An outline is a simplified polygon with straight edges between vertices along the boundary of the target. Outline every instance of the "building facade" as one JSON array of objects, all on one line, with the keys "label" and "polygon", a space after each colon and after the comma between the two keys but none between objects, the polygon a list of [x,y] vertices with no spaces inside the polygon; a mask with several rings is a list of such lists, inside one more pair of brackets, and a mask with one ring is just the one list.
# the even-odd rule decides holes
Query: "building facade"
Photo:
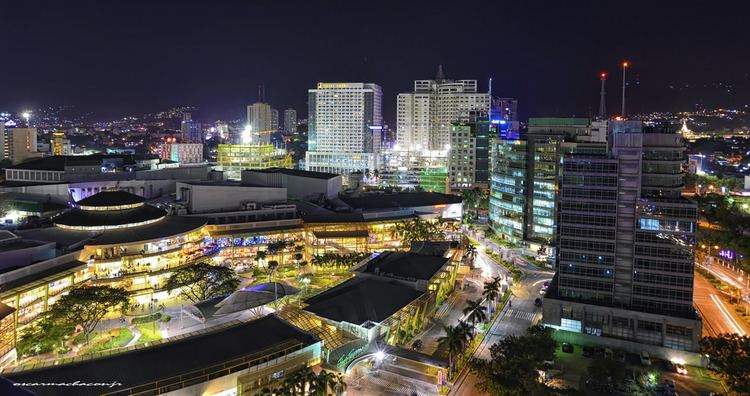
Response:
[{"label": "building facade", "polygon": [[183,119],[181,123],[181,143],[202,143],[203,139],[202,125],[198,122],[193,121],[191,113],[183,113]]},{"label": "building facade", "polygon": [[490,179],[490,225],[496,233],[512,242],[528,244],[531,248],[552,256],[556,239],[555,224],[561,168],[560,164],[564,155],[583,152],[604,153],[606,145],[602,143],[591,143],[579,141],[581,136],[589,136],[589,119],[545,118],[547,119],[532,118],[529,122],[529,133],[519,139],[497,139],[492,141],[491,148],[492,175]]},{"label": "building facade", "polygon": [[[269,144],[271,131],[273,131],[273,115],[271,106],[266,103],[258,102],[247,106],[247,122],[244,133],[249,133],[253,136],[252,143],[261,144]],[[243,135],[243,143],[251,143],[246,140]]]},{"label": "building facade", "polygon": [[291,134],[296,134],[297,130],[297,113],[295,109],[288,109],[284,110],[284,132]]},{"label": "building facade", "polygon": [[184,164],[199,163],[203,162],[203,143],[175,143],[169,142],[162,145],[161,154],[161,159],[182,163]]},{"label": "building facade", "polygon": [[493,125],[485,115],[474,114],[468,121],[452,122],[450,130],[450,148],[448,156],[449,182],[451,191],[460,191],[476,187],[487,188],[489,180],[489,142],[495,135]]},{"label": "building facade", "polygon": [[2,128],[3,133],[1,137],[2,149],[2,157],[10,160],[14,165],[25,161],[29,159],[38,158],[42,157],[43,153],[37,152],[37,128]]},{"label": "building facade", "polygon": [[373,130],[382,126],[382,90],[379,85],[370,83],[318,83],[317,87],[308,91],[309,118],[308,127],[308,150],[305,161],[305,170],[343,174],[348,174],[355,171],[374,170],[376,165],[373,153]]},{"label": "building facade", "polygon": [[479,111],[487,114],[490,109],[490,97],[488,93],[479,92],[476,80],[448,80],[443,77],[441,68],[435,80],[415,80],[413,92],[399,94],[397,100],[397,143],[403,147],[413,150],[447,150],[450,144],[450,129],[451,123],[459,120],[461,116],[471,111]]},{"label": "building facade", "polygon": [[695,203],[681,196],[683,181],[682,167],[685,157],[683,139],[669,127],[644,125],[639,121],[610,121],[609,136],[611,146],[606,155],[571,155],[564,158],[558,222],[558,271],[543,304],[545,324],[567,332],[623,340],[623,347],[631,350],[642,344],[654,346],[655,353],[668,358],[669,350],[697,351],[702,323],[693,305],[693,277],[697,208]]},{"label": "building facade", "polygon": [[281,168],[293,168],[292,155],[283,148],[279,148],[271,144],[221,144],[218,146],[217,163],[217,170],[223,171],[231,179],[240,179],[242,170],[250,169]]}]

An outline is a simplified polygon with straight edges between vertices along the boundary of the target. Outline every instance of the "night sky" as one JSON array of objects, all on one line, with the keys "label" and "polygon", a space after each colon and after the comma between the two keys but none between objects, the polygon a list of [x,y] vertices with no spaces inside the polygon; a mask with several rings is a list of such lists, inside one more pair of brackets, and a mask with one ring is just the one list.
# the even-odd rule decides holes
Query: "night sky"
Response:
[{"label": "night sky", "polygon": [[306,114],[306,91],[318,81],[359,81],[379,83],[383,88],[386,122],[393,122],[397,93],[410,90],[415,79],[433,78],[440,62],[451,79],[478,79],[485,88],[489,77],[494,77],[494,94],[519,98],[521,116],[548,115],[588,115],[598,109],[598,71],[610,71],[608,109],[619,109],[620,61],[632,61],[632,93],[628,107],[634,111],[691,110],[696,102],[712,106],[736,106],[750,103],[750,33],[747,2],[697,1],[544,1],[313,1],[46,1],[8,0],[0,8],[0,38],[4,55],[0,65],[0,112],[44,105],[70,105],[106,117],[163,110],[176,105],[199,105],[201,119],[238,118],[244,114],[244,105],[257,99],[258,84],[265,83],[267,100],[278,109],[293,107]]}]

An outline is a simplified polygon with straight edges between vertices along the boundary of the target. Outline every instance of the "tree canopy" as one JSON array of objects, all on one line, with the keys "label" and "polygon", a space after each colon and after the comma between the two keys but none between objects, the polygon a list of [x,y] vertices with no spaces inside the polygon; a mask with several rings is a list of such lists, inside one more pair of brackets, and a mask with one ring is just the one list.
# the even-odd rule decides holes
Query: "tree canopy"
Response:
[{"label": "tree canopy", "polygon": [[712,364],[717,367],[721,375],[729,387],[738,394],[750,394],[750,336],[742,336],[735,334],[724,334],[714,337],[705,337],[700,340],[700,352],[708,356]]},{"label": "tree canopy", "polygon": [[181,295],[190,301],[195,302],[203,301],[211,298],[231,293],[235,291],[240,283],[233,270],[229,268],[221,266],[215,266],[205,263],[197,263],[174,271],[165,283],[165,287],[170,293],[174,290],[179,289]]},{"label": "tree canopy", "polygon": [[470,367],[479,378],[477,388],[481,391],[500,396],[535,395],[552,394],[552,389],[540,381],[538,368],[544,361],[553,359],[557,343],[552,337],[551,330],[540,326],[533,326],[528,329],[526,334],[522,336],[510,336],[495,344],[490,347],[491,359],[487,360],[474,359]]}]

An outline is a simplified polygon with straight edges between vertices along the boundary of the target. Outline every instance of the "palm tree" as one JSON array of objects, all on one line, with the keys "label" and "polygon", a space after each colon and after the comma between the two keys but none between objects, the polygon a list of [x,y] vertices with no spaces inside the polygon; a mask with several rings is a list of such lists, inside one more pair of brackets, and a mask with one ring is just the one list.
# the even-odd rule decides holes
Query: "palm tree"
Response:
[{"label": "palm tree", "polygon": [[298,252],[294,254],[294,259],[296,263],[297,267],[297,272],[296,276],[297,280],[297,286],[299,289],[300,271],[300,266],[301,260],[304,258],[303,254]]},{"label": "palm tree", "polygon": [[469,244],[466,248],[466,257],[470,259],[472,262],[476,257],[478,252],[477,251],[476,247],[473,245]]},{"label": "palm tree", "polygon": [[[272,260],[268,262],[268,267],[269,283],[271,283],[272,281],[272,276],[275,272],[277,268],[279,265],[278,261],[274,260]],[[276,307],[277,309],[278,307],[278,303],[277,288],[278,282],[273,282],[274,287],[274,303]]]},{"label": "palm tree", "polygon": [[458,325],[455,326],[458,330],[464,337],[465,341],[464,350],[468,345],[475,337],[474,331],[470,325],[464,321],[459,321]]},{"label": "palm tree", "polygon": [[334,387],[335,395],[338,396],[342,394],[346,391],[347,387],[347,384],[343,375],[339,374],[335,377],[336,382]]},{"label": "palm tree", "polygon": [[463,310],[464,315],[466,315],[466,319],[469,320],[475,327],[477,322],[484,322],[487,318],[487,314],[480,298],[476,300],[468,300],[464,309]]},{"label": "palm tree", "polygon": [[266,251],[261,251],[259,250],[256,254],[255,259],[259,264],[260,267],[264,266],[263,265],[263,261],[267,258],[267,254]]},{"label": "palm tree", "polygon": [[438,347],[447,349],[449,357],[449,377],[452,377],[456,356],[462,352],[466,344],[466,337],[460,327],[456,326],[445,326],[444,324],[443,329],[445,334],[438,339]]},{"label": "palm tree", "polygon": [[490,315],[494,312],[495,301],[499,295],[500,289],[500,277],[495,277],[490,281],[484,283],[483,295],[487,300],[488,308]]},{"label": "palm tree", "polygon": [[270,260],[267,265],[268,281],[269,283],[272,282],[272,276],[275,272],[279,265],[279,262],[275,260]]}]

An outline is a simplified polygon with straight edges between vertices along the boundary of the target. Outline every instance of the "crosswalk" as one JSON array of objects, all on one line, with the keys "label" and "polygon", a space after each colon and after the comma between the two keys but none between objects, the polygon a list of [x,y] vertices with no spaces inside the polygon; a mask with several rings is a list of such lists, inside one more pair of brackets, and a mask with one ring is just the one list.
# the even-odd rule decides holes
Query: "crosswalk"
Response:
[{"label": "crosswalk", "polygon": [[529,312],[518,310],[508,309],[508,311],[505,316],[507,318],[514,318],[521,319],[529,321],[533,321],[537,315],[537,313],[535,312]]},{"label": "crosswalk", "polygon": [[381,377],[376,377],[371,374],[368,374],[363,377],[369,382],[377,385],[400,394],[408,395],[429,396],[433,396],[437,395],[437,392],[428,392],[423,389],[419,389],[412,385],[406,385],[399,383],[395,383],[387,380]]}]

